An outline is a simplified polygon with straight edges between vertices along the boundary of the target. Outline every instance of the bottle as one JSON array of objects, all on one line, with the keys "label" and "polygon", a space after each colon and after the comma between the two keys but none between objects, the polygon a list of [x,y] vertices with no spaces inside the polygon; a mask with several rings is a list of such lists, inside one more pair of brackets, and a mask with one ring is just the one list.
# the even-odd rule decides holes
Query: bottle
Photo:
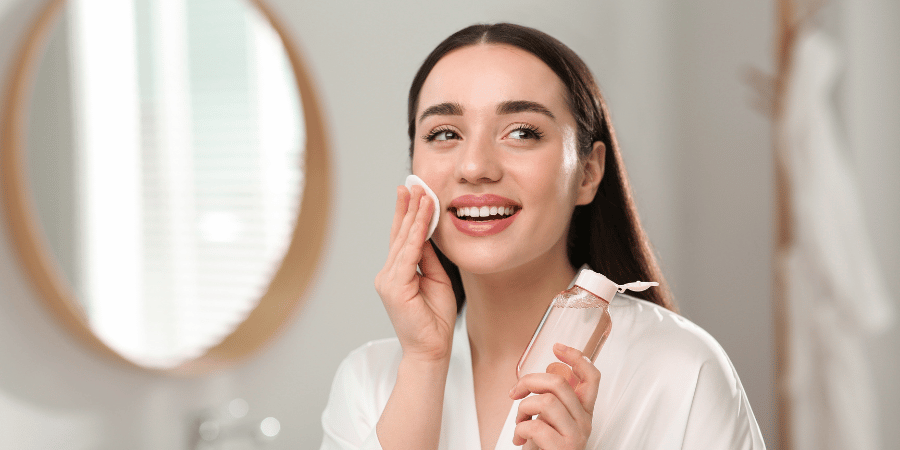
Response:
[{"label": "bottle", "polygon": [[627,290],[642,291],[659,284],[655,282],[635,282],[620,286],[610,280],[603,275],[588,269],[583,269],[576,279],[573,286],[557,295],[551,303],[517,366],[517,374],[518,378],[531,373],[558,373],[562,375],[574,385],[574,378],[570,368],[556,357],[552,350],[554,343],[560,343],[579,350],[594,363],[612,327],[608,307],[615,294]]}]

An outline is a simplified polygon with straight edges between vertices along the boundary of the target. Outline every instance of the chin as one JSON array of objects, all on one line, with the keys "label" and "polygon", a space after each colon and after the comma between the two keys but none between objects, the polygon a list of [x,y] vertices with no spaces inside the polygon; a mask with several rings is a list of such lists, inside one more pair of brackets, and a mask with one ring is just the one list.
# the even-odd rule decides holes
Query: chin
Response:
[{"label": "chin", "polygon": [[495,260],[488,260],[482,259],[478,260],[469,258],[461,263],[457,263],[457,267],[461,270],[459,271],[477,275],[487,275],[499,273],[513,269],[517,266],[513,264],[503,264]]},{"label": "chin", "polygon": [[[517,246],[504,242],[483,242],[479,243],[445,242],[441,243],[441,239],[435,239],[436,245],[448,259],[456,265],[460,271],[476,275],[486,275],[503,273],[521,268],[540,266],[551,266],[559,257],[568,263],[568,258],[565,252],[565,240],[562,239],[554,245],[548,245],[548,248],[537,248],[542,243],[536,242],[526,246]],[[562,252],[561,256],[557,255],[557,251]]]},{"label": "chin", "polygon": [[517,258],[510,254],[499,249],[495,246],[477,245],[466,246],[441,244],[438,240],[435,240],[436,245],[447,258],[457,266],[460,270],[464,272],[483,275],[501,272],[514,268],[518,265],[514,261],[522,262],[521,256]]}]

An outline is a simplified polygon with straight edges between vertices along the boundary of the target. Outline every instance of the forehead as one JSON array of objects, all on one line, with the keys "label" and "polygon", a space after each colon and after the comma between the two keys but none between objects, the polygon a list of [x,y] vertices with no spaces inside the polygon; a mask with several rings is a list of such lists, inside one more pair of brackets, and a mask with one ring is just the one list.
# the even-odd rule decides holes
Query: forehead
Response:
[{"label": "forehead", "polygon": [[418,104],[417,117],[430,105],[443,102],[458,102],[466,109],[494,108],[498,103],[513,100],[529,100],[543,104],[556,113],[567,113],[565,89],[559,77],[542,61],[533,54],[513,46],[488,44],[481,44],[457,49],[447,54],[437,63],[429,74],[421,90]]}]

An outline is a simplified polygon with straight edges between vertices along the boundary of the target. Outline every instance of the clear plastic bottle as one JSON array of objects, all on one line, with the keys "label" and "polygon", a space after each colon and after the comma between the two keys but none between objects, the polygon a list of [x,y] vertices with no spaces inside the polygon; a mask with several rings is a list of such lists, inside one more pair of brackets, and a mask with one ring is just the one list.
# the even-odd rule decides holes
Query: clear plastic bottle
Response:
[{"label": "clear plastic bottle", "polygon": [[549,307],[530,342],[519,361],[516,374],[520,378],[526,374],[550,372],[559,373],[569,378],[566,374],[572,372],[554,354],[552,348],[555,343],[560,343],[579,350],[594,363],[610,332],[612,324],[608,309],[610,302],[616,293],[628,289],[640,291],[659,284],[654,282],[637,282],[619,286],[601,274],[585,269],[579,273],[573,286],[555,297]]}]

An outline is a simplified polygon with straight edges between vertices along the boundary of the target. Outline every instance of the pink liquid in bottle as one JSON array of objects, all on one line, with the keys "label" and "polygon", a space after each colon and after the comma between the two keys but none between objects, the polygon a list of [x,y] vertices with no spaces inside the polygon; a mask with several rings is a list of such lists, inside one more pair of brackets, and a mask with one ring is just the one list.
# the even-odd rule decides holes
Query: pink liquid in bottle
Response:
[{"label": "pink liquid in bottle", "polygon": [[562,292],[555,297],[544,316],[530,343],[521,357],[517,367],[518,378],[531,373],[558,373],[573,383],[572,370],[560,362],[553,352],[553,344],[560,343],[579,350],[594,363],[611,330],[612,322],[608,309],[609,303],[617,292],[621,292],[626,289],[643,290],[658,283],[644,283],[638,282],[620,286],[610,280],[601,274],[585,269],[580,272],[572,288]]}]

